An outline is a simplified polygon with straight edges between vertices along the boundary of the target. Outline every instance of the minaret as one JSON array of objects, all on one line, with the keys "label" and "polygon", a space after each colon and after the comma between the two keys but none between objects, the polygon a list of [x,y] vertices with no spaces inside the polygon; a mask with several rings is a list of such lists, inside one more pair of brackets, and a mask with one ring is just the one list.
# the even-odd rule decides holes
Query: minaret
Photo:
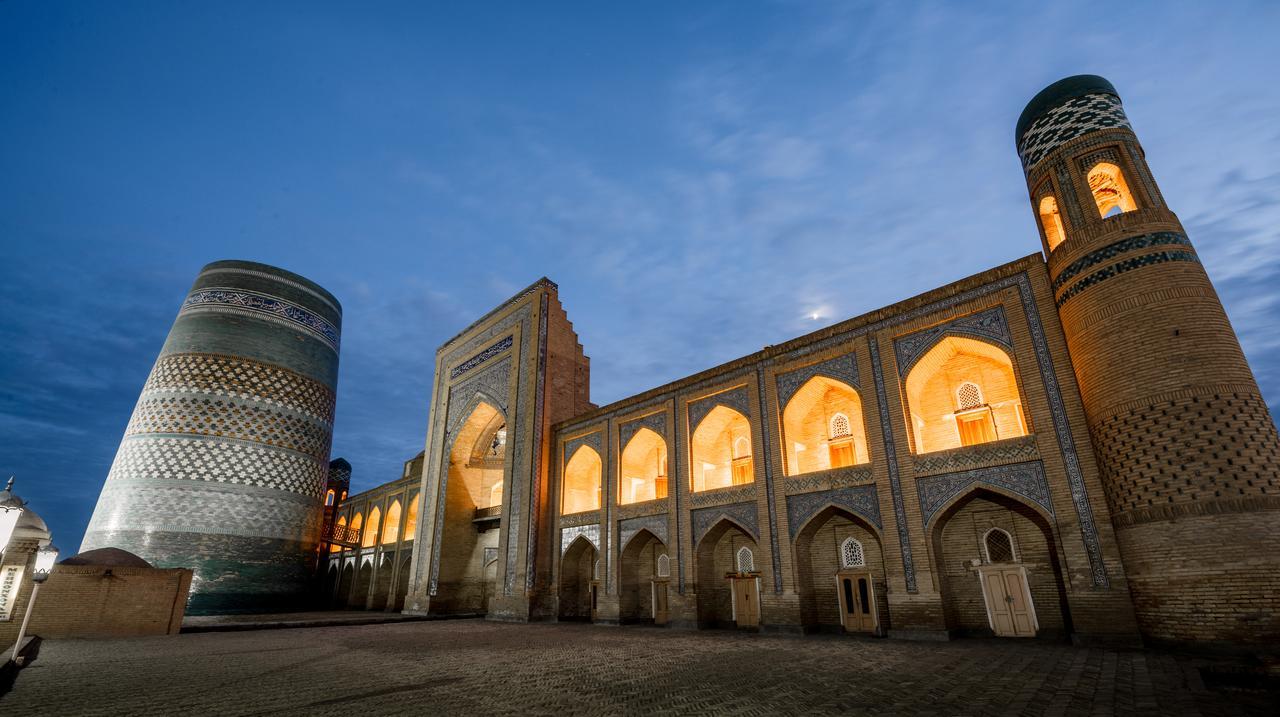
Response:
[{"label": "minaret", "polygon": [[113,546],[132,552],[159,567],[185,567],[194,569],[188,613],[261,612],[295,608],[307,598],[320,534],[334,416],[341,310],[334,296],[306,278],[271,266],[243,261],[220,261],[204,267],[184,301],[136,405],[87,530],[81,551]]},{"label": "minaret", "polygon": [[1178,217],[1166,205],[1113,85],[1099,76],[1066,77],[1033,97],[1017,122],[1016,141],[1045,250],[1056,301],[1083,399],[1141,629],[1150,641],[1194,643],[1274,643],[1280,639],[1280,441],[1273,421],[1221,303]]}]

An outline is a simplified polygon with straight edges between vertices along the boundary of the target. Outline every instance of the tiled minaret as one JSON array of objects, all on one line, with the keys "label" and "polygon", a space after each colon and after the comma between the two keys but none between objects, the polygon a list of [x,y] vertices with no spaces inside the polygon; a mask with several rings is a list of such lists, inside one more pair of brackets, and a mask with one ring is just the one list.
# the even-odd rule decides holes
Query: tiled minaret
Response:
[{"label": "tiled minaret", "polygon": [[115,546],[141,556],[158,567],[191,567],[195,571],[188,613],[286,610],[305,594],[319,537],[334,417],[341,318],[340,304],[329,292],[305,278],[274,267],[243,261],[220,261],[204,267],[187,296],[141,394],[101,494],[80,551]]},{"label": "tiled minaret", "polygon": [[1114,87],[1100,76],[1075,76],[1054,83],[1033,98],[1018,121],[1016,140],[1045,247],[1054,294],[1083,398],[1140,624],[1148,640],[1205,643],[1224,641],[1265,643],[1280,640],[1280,483],[1280,442],[1272,419],[1215,290],[1180,221],[1166,205]]}]

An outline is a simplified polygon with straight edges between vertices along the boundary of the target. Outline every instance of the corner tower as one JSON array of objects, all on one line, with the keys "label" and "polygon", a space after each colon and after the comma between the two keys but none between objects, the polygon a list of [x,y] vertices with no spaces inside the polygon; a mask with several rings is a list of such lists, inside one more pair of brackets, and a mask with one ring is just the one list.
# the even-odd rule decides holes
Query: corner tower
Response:
[{"label": "corner tower", "polygon": [[1280,444],[1274,424],[1224,309],[1178,217],[1166,205],[1113,85],[1099,76],[1082,75],[1059,80],[1035,96],[1018,119],[1016,141],[1045,250],[1056,303],[1069,347],[1142,631],[1148,639],[1161,642],[1273,643],[1280,638],[1280,472]]}]

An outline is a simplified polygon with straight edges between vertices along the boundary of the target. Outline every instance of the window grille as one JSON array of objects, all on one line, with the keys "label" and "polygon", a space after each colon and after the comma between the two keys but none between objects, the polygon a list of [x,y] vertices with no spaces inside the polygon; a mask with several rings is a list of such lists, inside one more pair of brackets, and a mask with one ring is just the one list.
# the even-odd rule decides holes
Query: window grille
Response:
[{"label": "window grille", "polygon": [[656,573],[658,577],[670,577],[670,560],[668,555],[664,554],[657,557],[657,564]]},{"label": "window grille", "polygon": [[754,572],[754,558],[753,553],[748,547],[743,547],[737,551],[736,557],[737,571],[741,573]]},{"label": "window grille", "polygon": [[841,413],[837,413],[830,419],[830,438],[833,439],[847,438],[851,436],[850,423],[848,417]]},{"label": "window grille", "polygon": [[1008,532],[999,528],[992,528],[986,534],[984,540],[988,562],[997,563],[1014,562],[1014,554],[1012,538]]},{"label": "window grille", "polygon": [[970,382],[963,382],[957,390],[957,398],[960,410],[965,410],[977,408],[983,405],[983,399],[981,391],[977,384]]},{"label": "window grille", "polygon": [[865,567],[865,558],[862,544],[856,538],[850,537],[845,539],[841,545],[841,563],[844,568]]}]

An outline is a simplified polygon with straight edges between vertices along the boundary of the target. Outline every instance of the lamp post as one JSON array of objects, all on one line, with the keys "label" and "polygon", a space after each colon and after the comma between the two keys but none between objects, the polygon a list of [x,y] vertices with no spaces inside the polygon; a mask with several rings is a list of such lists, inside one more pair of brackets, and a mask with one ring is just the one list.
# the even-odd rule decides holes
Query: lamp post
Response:
[{"label": "lamp post", "polygon": [[0,553],[4,552],[7,548],[18,521],[25,509],[25,503],[12,492],[14,480],[11,475],[4,491],[0,493]]},{"label": "lamp post", "polygon": [[55,564],[59,550],[51,544],[37,550],[34,571],[32,576],[33,588],[12,654],[11,660],[17,663],[19,659],[19,653],[40,588],[43,583],[49,576]]}]

